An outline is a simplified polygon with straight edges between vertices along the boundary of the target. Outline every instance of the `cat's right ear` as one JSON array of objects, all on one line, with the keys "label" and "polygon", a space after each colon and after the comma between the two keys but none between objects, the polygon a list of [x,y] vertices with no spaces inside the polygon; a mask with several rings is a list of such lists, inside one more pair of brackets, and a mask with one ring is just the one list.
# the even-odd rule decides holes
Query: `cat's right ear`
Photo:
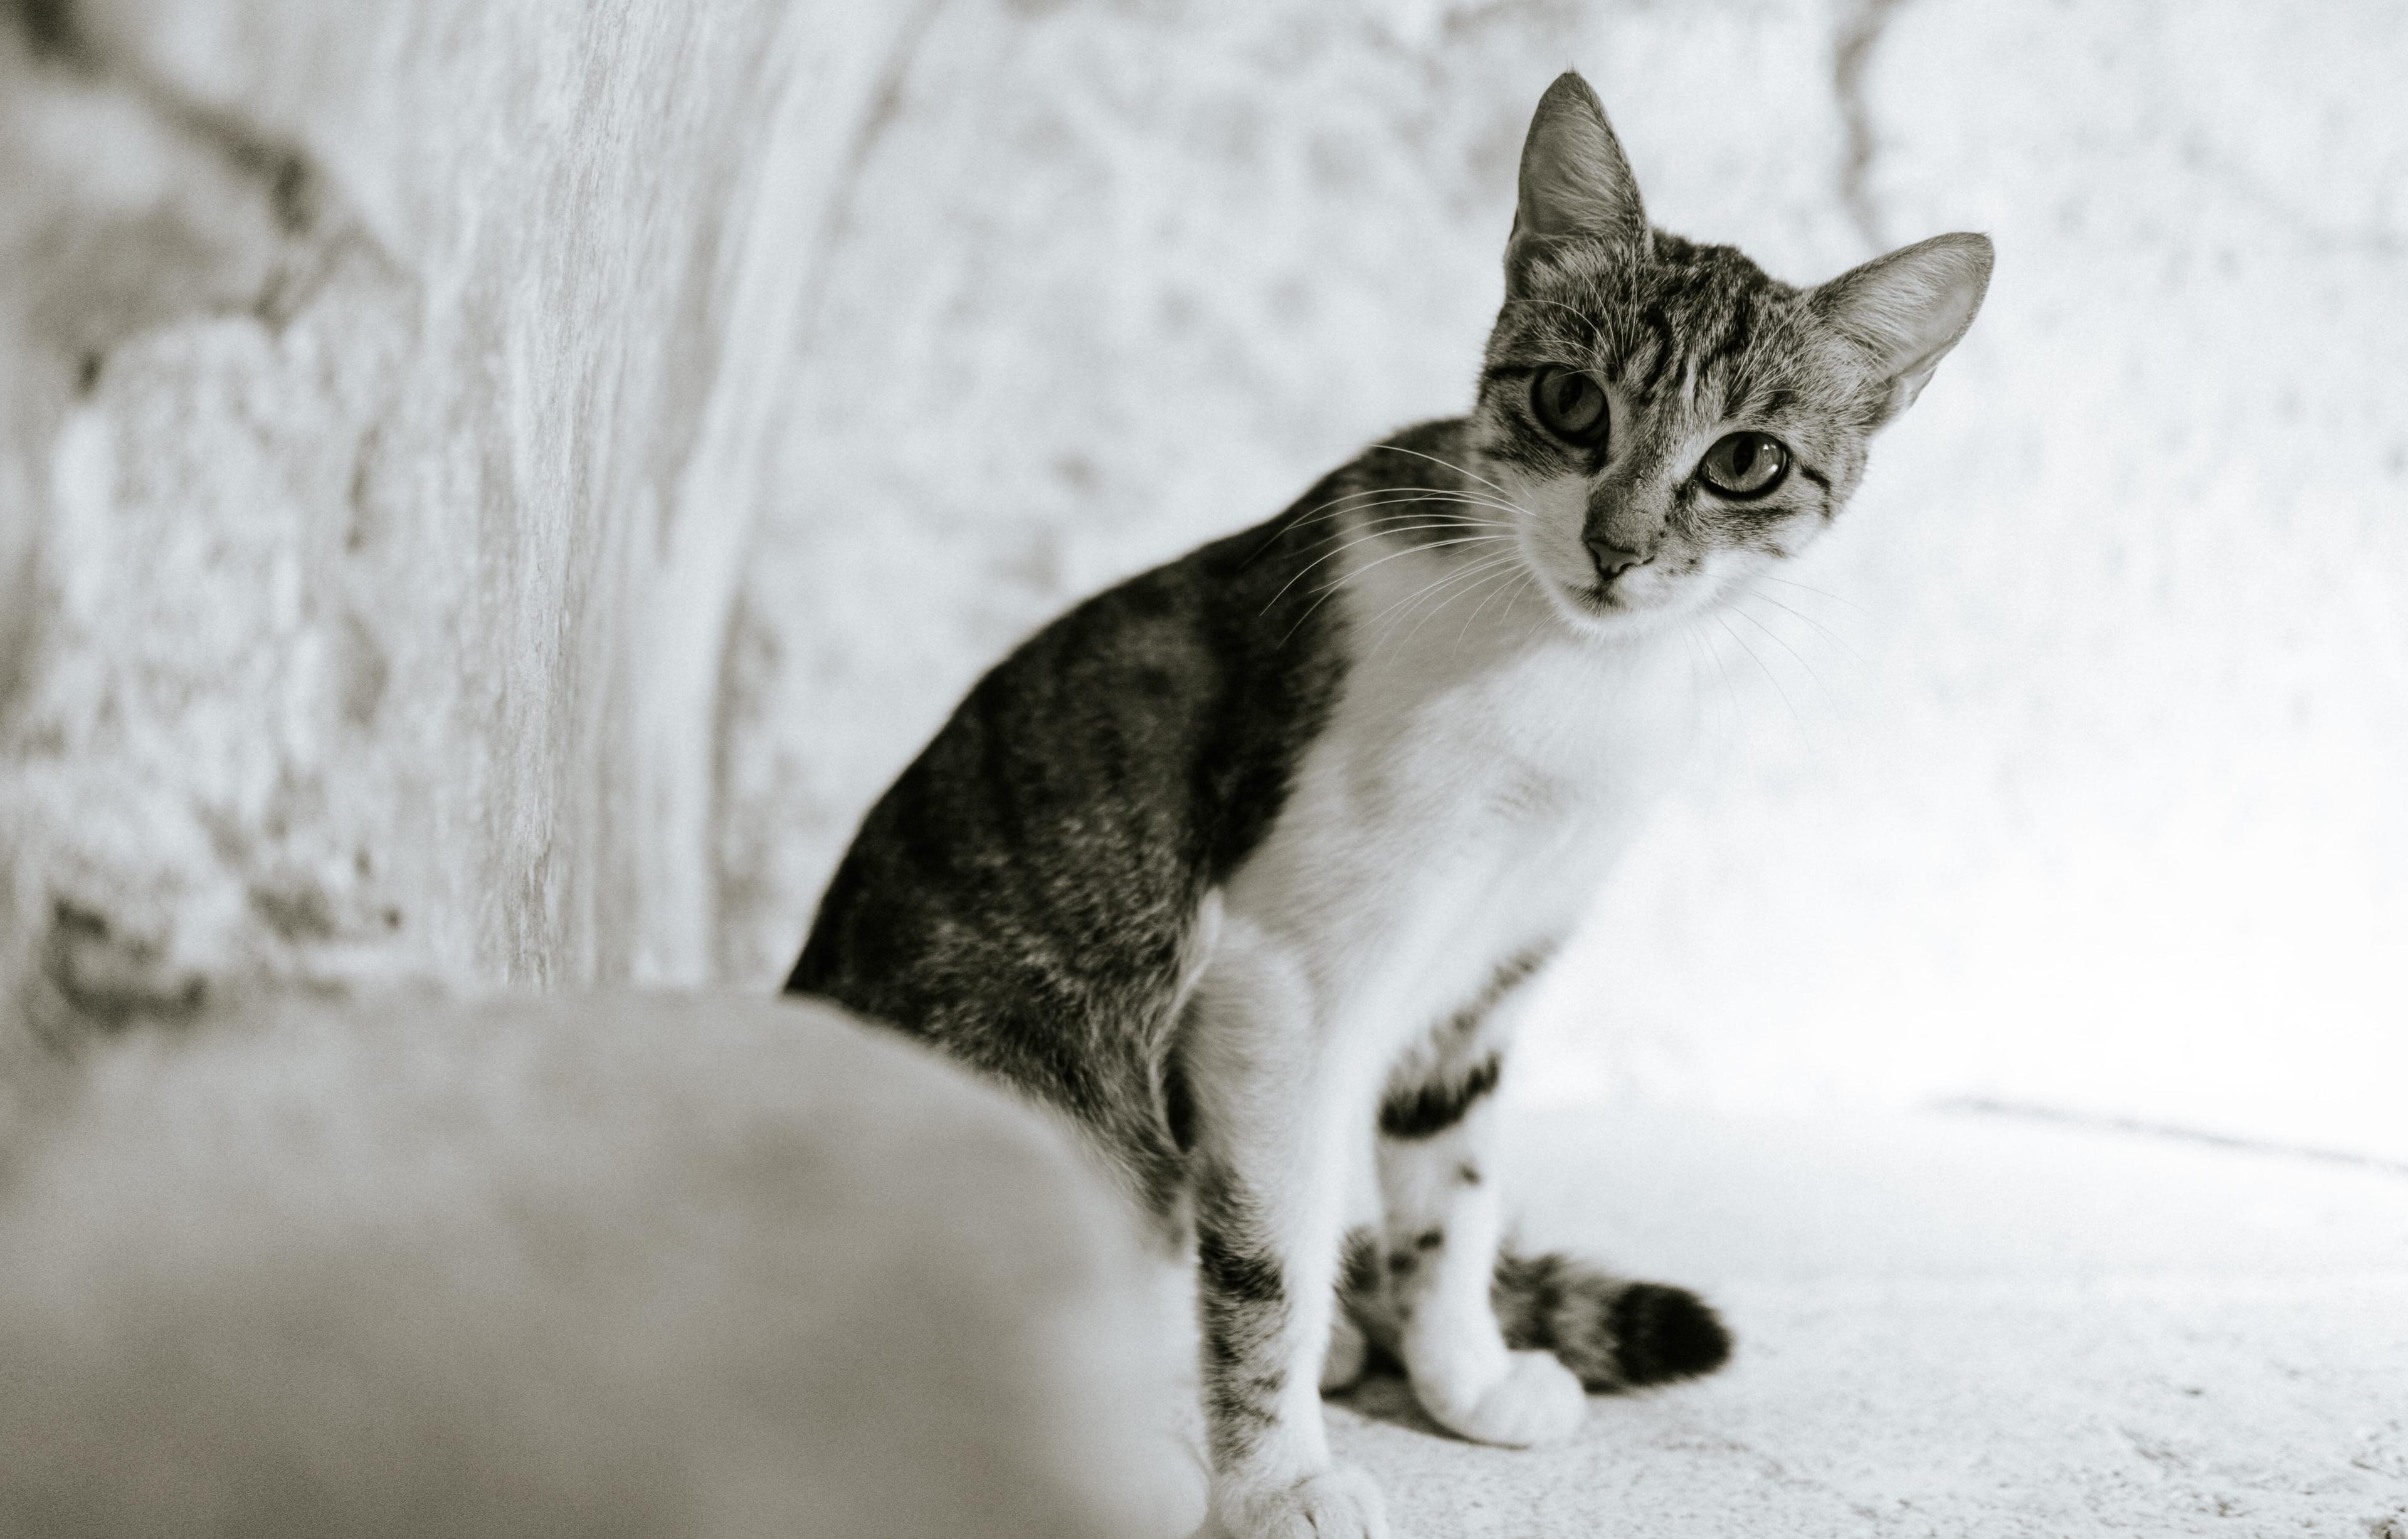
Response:
[{"label": "cat's right ear", "polygon": [[1529,259],[1549,242],[1570,236],[1604,237],[1643,244],[1648,228],[1634,176],[1596,93],[1578,73],[1568,71],[1555,79],[1540,101],[1526,136],[1520,164],[1517,207],[1506,255],[1508,292],[1519,293]]},{"label": "cat's right ear", "polygon": [[1888,420],[1912,404],[1938,364],[1968,330],[1985,294],[1993,264],[1993,245],[1985,235],[1959,233],[1932,237],[1861,265],[1813,291],[1813,308],[1870,357],[1884,391],[1875,425]]}]

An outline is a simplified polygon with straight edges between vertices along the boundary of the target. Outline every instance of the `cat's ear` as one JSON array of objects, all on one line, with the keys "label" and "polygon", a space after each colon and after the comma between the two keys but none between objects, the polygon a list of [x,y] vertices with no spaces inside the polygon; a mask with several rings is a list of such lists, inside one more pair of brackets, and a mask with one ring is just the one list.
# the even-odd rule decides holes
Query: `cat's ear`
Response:
[{"label": "cat's ear", "polygon": [[1820,286],[1811,296],[1814,310],[1870,356],[1887,392],[1877,420],[1887,421],[1912,404],[1940,362],[1969,329],[1986,292],[1993,263],[1992,242],[1981,235],[1958,233],[1936,236],[1880,257]]},{"label": "cat's ear", "polygon": [[1568,71],[1555,80],[1538,104],[1526,136],[1520,164],[1517,207],[1506,258],[1509,286],[1513,288],[1534,245],[1566,236],[1586,235],[1644,241],[1647,224],[1634,177],[1596,93],[1578,73]]}]

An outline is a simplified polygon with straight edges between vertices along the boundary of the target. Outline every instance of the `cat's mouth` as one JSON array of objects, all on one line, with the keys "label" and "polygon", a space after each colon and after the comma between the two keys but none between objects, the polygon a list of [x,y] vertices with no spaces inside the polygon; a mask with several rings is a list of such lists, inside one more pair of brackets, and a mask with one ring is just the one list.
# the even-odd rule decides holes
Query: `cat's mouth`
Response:
[{"label": "cat's mouth", "polygon": [[1585,584],[1565,583],[1573,606],[1584,614],[1596,617],[1627,620],[1665,608],[1667,596],[1660,591],[1636,591],[1631,584],[1618,578],[1601,577]]},{"label": "cat's mouth", "polygon": [[1621,584],[1608,579],[1593,579],[1585,583],[1551,574],[1543,585],[1551,593],[1556,612],[1577,631],[1599,637],[1627,635],[1634,625],[1643,625],[1661,606],[1634,598]]},{"label": "cat's mouth", "polygon": [[1617,595],[1608,581],[1601,580],[1574,590],[1574,599],[1584,606],[1600,615],[1629,612],[1631,606]]},{"label": "cat's mouth", "polygon": [[1633,633],[1633,628],[1649,629],[1691,606],[1689,591],[1671,592],[1660,582],[1636,585],[1619,578],[1592,577],[1584,582],[1557,575],[1547,584],[1555,592],[1558,612],[1579,628],[1598,635],[1625,636]]}]

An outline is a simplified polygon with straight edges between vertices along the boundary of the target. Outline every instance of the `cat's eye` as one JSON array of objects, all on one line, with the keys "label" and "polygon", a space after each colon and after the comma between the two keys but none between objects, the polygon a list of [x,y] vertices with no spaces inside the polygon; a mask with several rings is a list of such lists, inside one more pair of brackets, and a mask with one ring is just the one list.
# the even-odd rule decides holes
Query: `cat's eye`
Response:
[{"label": "cat's eye", "polygon": [[1789,452],[1778,440],[1759,432],[1741,432],[1725,435],[1709,449],[1700,466],[1700,476],[1710,490],[1727,498],[1752,499],[1767,495],[1782,482],[1789,464]]},{"label": "cat's eye", "polygon": [[1603,388],[1590,376],[1569,368],[1552,367],[1540,370],[1532,387],[1532,405],[1537,417],[1549,431],[1569,441],[1587,445],[1601,441],[1608,427],[1609,414]]}]

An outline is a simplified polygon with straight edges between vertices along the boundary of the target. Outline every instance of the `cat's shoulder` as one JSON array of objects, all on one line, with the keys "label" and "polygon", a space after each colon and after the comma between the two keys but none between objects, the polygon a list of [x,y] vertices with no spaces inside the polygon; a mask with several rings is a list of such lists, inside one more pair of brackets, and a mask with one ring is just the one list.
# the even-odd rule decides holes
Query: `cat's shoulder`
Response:
[{"label": "cat's shoulder", "polygon": [[1417,497],[1461,477],[1463,418],[1421,421],[1386,435],[1324,475],[1281,512],[1137,574],[1078,602],[1035,633],[993,671],[989,679],[1009,680],[1038,673],[1098,681],[1104,675],[1126,678],[1146,693],[1177,692],[1181,675],[1216,661],[1261,669],[1330,668],[1342,643],[1343,607],[1326,602],[1339,577],[1336,554],[1357,526],[1349,513],[1389,498]]}]

